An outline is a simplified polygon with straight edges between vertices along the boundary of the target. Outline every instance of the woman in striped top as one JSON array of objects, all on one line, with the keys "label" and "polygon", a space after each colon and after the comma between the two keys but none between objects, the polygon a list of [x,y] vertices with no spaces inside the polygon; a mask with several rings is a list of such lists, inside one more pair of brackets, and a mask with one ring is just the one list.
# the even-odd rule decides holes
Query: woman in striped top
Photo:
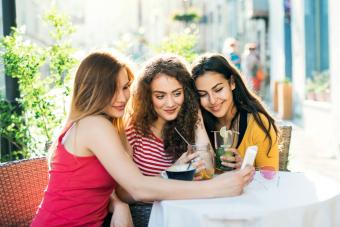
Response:
[{"label": "woman in striped top", "polygon": [[[141,171],[145,175],[152,176],[159,175],[159,173],[172,165],[176,162],[181,163],[185,163],[196,157],[197,154],[188,154],[187,149],[187,145],[179,136],[175,130],[175,126],[190,143],[210,143],[204,128],[203,123],[199,116],[199,105],[193,89],[193,81],[183,59],[175,55],[162,55],[154,58],[149,61],[144,68],[137,82],[137,86],[131,101],[131,111],[129,117],[128,125],[126,129],[127,138],[133,150],[133,159]],[[200,162],[196,168],[204,168],[204,163]]]}]

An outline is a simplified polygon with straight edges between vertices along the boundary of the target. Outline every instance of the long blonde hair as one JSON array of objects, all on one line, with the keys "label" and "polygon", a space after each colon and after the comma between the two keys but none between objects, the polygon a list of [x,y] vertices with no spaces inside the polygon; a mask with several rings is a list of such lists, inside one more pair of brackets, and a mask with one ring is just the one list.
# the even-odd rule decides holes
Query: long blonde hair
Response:
[{"label": "long blonde hair", "polygon": [[[88,116],[95,115],[105,115],[104,110],[110,103],[116,91],[118,73],[119,73],[121,69],[126,69],[128,75],[129,81],[133,80],[134,76],[130,68],[123,62],[108,53],[102,52],[94,52],[85,58],[78,67],[74,81],[73,94],[72,96],[70,112],[66,123],[63,130],[65,130],[72,124]],[[124,130],[124,127],[122,118],[111,118],[113,124],[117,129],[120,137],[125,147],[127,147],[127,142]],[[56,147],[56,141],[50,150],[50,162],[53,157]]]}]

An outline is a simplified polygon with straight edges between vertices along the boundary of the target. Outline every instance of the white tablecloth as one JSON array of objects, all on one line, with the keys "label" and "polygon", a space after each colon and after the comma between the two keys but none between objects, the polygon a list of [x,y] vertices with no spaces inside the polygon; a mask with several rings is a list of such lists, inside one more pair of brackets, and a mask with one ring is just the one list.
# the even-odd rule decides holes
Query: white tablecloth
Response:
[{"label": "white tablecloth", "polygon": [[211,199],[166,201],[155,202],[153,206],[149,222],[149,227],[216,227],[223,226],[238,227],[242,226],[263,227],[340,227],[340,185],[332,180],[315,174],[284,172],[279,172],[279,178],[269,181],[262,178],[257,171],[254,181],[245,188],[245,192],[241,196],[225,198]]}]

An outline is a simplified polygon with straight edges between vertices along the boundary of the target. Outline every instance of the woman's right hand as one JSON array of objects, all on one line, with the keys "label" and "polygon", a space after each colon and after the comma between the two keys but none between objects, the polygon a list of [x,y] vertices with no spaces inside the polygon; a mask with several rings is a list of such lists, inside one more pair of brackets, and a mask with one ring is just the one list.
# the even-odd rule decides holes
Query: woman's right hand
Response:
[{"label": "woman's right hand", "polygon": [[217,182],[215,183],[220,185],[217,187],[219,191],[217,191],[217,196],[235,196],[240,195],[243,191],[244,187],[250,183],[253,179],[254,174],[256,169],[252,166],[248,166],[242,170],[237,170],[226,172],[215,177],[211,180]]}]

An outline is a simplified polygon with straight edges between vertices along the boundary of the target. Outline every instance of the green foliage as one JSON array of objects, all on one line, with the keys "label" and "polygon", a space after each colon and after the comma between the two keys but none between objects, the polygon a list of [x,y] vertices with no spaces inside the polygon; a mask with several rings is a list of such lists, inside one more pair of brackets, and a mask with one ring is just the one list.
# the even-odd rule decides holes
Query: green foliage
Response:
[{"label": "green foliage", "polygon": [[14,149],[20,151],[19,153],[14,153],[5,155],[7,156],[1,157],[1,161],[7,161],[5,160],[15,159],[19,158],[23,156],[28,156],[29,150],[29,132],[27,127],[25,127],[25,120],[23,116],[19,112],[18,107],[15,107],[8,102],[2,97],[0,97],[0,136],[8,140],[14,147]]},{"label": "green foliage", "polygon": [[77,61],[71,56],[74,50],[71,47],[70,43],[67,38],[74,30],[66,16],[59,14],[53,9],[44,15],[44,21],[52,28],[50,32],[53,42],[52,46],[41,47],[23,39],[23,31],[18,29],[13,29],[12,35],[8,36],[1,40],[1,55],[4,66],[6,75],[18,79],[20,93],[20,97],[17,101],[20,107],[20,111],[14,111],[14,107],[3,99],[1,101],[1,129],[1,136],[4,137],[14,145],[15,151],[22,153],[23,157],[28,157],[32,154],[39,154],[45,152],[45,147],[53,138],[54,131],[61,123],[66,114],[66,98],[70,92],[70,71]]},{"label": "green foliage", "polygon": [[307,80],[307,83],[306,88],[307,92],[314,92],[318,93],[323,92],[329,92],[330,86],[330,84],[329,71],[327,70],[319,72],[313,72],[313,74],[312,78]]},{"label": "green foliage", "polygon": [[201,17],[197,11],[193,9],[190,10],[186,12],[178,12],[174,13],[173,17],[173,20],[186,23],[191,23],[199,21],[201,18]]},{"label": "green foliage", "polygon": [[196,36],[193,34],[172,34],[164,40],[157,46],[153,49],[158,53],[172,53],[177,54],[185,58],[188,62],[192,62],[197,56],[197,54],[195,50],[195,48],[197,41]]},{"label": "green foliage", "polygon": [[59,42],[61,41],[68,36],[74,33],[75,29],[72,25],[70,21],[70,19],[67,15],[57,12],[56,8],[53,8],[43,16],[44,20],[45,21],[50,25],[51,25],[53,29],[49,32],[50,36],[56,41]]}]

